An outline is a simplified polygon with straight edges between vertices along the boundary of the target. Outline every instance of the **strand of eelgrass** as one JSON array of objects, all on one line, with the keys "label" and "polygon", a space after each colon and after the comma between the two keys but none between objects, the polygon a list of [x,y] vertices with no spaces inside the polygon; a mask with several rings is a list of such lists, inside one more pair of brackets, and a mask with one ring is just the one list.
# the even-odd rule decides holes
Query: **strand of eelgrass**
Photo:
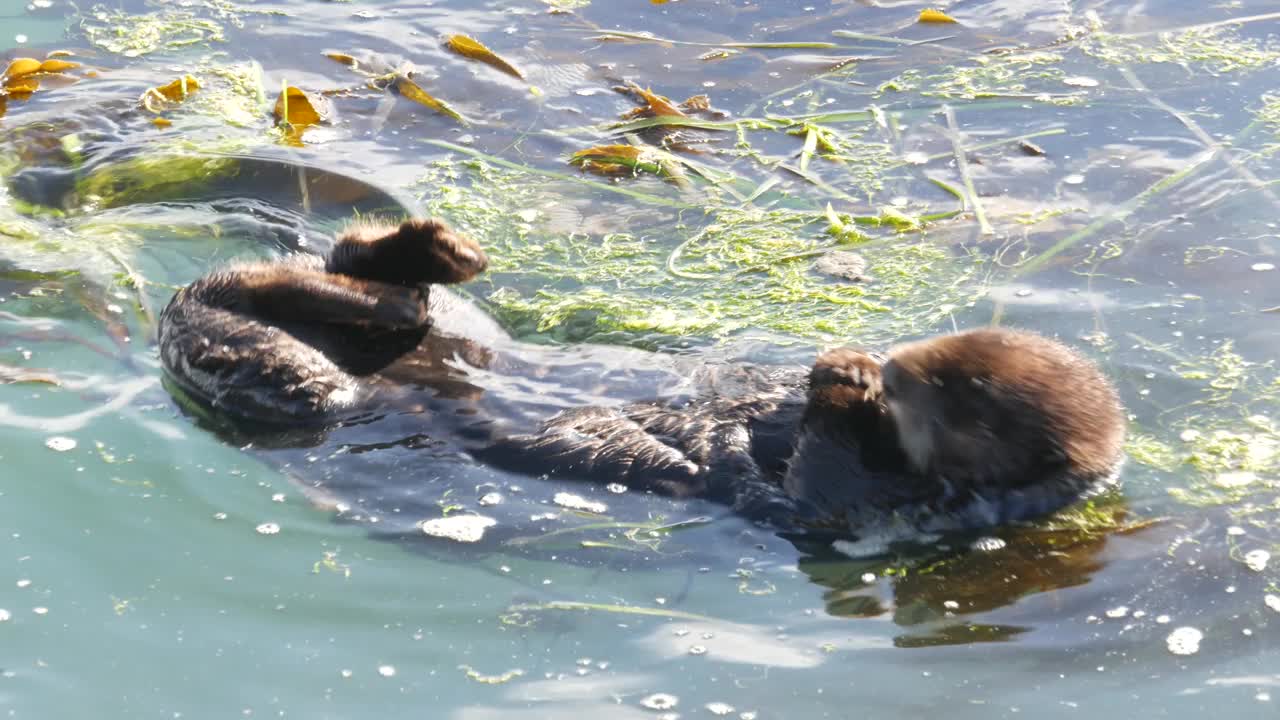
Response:
[{"label": "strand of eelgrass", "polygon": [[947,122],[957,164],[957,168],[959,172],[968,196],[968,202],[972,207],[982,235],[991,235],[995,232],[987,219],[984,208],[977,194],[968,163],[967,157],[953,109],[948,105],[943,107],[943,112]]}]

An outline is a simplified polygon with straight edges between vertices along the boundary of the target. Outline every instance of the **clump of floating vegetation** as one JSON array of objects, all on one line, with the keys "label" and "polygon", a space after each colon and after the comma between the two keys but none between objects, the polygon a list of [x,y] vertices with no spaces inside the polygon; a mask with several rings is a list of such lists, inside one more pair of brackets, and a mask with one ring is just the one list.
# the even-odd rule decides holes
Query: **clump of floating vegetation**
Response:
[{"label": "clump of floating vegetation", "polygon": [[[863,342],[884,331],[892,310],[893,335],[932,329],[952,311],[982,296],[985,261],[981,255],[904,236],[893,236],[891,241],[858,245],[868,237],[850,229],[859,219],[792,208],[722,205],[681,213],[673,234],[668,223],[660,234],[639,224],[621,231],[582,232],[576,209],[562,205],[565,194],[525,171],[495,167],[485,161],[437,161],[423,179],[425,206],[487,243],[500,289],[487,297],[495,312],[520,335],[547,334],[558,340],[578,341],[617,331],[675,336],[698,334],[717,338],[753,328],[820,342],[846,340],[855,334]],[[832,277],[815,270],[815,262],[828,253],[855,247],[865,256],[867,282]],[[890,212],[874,220],[888,226],[883,232],[919,229],[920,221],[901,212]],[[555,229],[556,215],[569,215],[568,229]],[[568,279],[581,287],[561,286]]]},{"label": "clump of floating vegetation", "polygon": [[1264,124],[1275,134],[1280,135],[1280,94],[1271,93],[1264,95],[1261,99],[1261,106],[1256,113],[1257,120]]},{"label": "clump of floating vegetation", "polygon": [[169,8],[150,13],[132,14],[124,10],[103,5],[96,5],[82,17],[81,28],[90,44],[103,50],[129,57],[137,57],[164,51],[176,51],[192,46],[226,41],[223,21],[237,28],[245,26],[243,17],[249,15],[288,15],[284,11],[276,9],[261,9],[221,0],[200,0],[192,3],[184,3],[183,9]]},{"label": "clump of floating vegetation", "polygon": [[170,9],[151,13],[135,15],[123,10],[97,6],[84,17],[81,27],[89,43],[105,51],[129,57],[137,57],[161,51],[182,49],[194,45],[226,41],[221,23],[197,15],[191,11]]},{"label": "clump of floating vegetation", "polygon": [[1081,46],[1085,53],[1105,62],[1120,65],[1172,63],[1188,69],[1201,68],[1215,74],[1221,74],[1273,67],[1280,59],[1280,49],[1273,42],[1241,37],[1235,31],[1225,27],[1207,27],[1151,35],[1123,35],[1100,32],[1093,33]]},{"label": "clump of floating vegetation", "polygon": [[1177,500],[1194,505],[1230,505],[1235,512],[1249,512],[1258,508],[1257,499],[1272,496],[1280,489],[1280,428],[1269,414],[1280,408],[1280,379],[1269,364],[1251,363],[1236,352],[1230,343],[1223,343],[1207,356],[1192,358],[1176,357],[1171,365],[1172,373],[1201,386],[1201,397],[1182,409],[1186,412],[1170,425],[1178,440],[1166,441],[1144,434],[1131,439],[1128,448],[1130,459],[1165,472],[1183,472],[1187,478],[1185,485],[1168,490]]},{"label": "clump of floating vegetation", "polygon": [[912,69],[879,86],[879,93],[902,92],[918,92],[922,95],[952,100],[1009,97],[1033,99],[1058,104],[1071,104],[1083,101],[1081,93],[1063,93],[1065,73],[1058,65],[1062,60],[1061,54],[1045,51],[1012,54],[976,57],[972,64],[957,64],[940,73],[928,74],[920,70]]}]

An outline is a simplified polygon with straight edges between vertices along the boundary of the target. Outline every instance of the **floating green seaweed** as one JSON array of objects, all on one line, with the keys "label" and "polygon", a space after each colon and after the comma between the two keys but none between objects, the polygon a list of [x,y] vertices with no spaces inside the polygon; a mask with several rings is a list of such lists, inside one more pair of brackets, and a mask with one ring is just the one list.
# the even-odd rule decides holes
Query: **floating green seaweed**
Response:
[{"label": "floating green seaweed", "polygon": [[[558,340],[579,341],[618,331],[635,334],[723,337],[753,328],[824,343],[884,332],[892,313],[892,335],[929,330],[958,308],[973,302],[983,294],[985,258],[976,251],[948,247],[909,235],[864,245],[871,284],[837,280],[813,271],[814,261],[823,253],[849,244],[832,241],[825,211],[730,205],[711,206],[701,213],[684,212],[675,225],[676,236],[639,223],[625,231],[582,231],[576,208],[564,206],[564,195],[545,182],[532,182],[526,173],[475,161],[443,161],[432,165],[423,179],[424,205],[484,242],[491,253],[491,269],[502,289],[486,297],[494,312],[519,335],[547,334]],[[895,209],[877,222],[915,233],[920,222]],[[557,214],[570,214],[572,230],[554,228]],[[567,279],[579,287],[564,287]]]}]

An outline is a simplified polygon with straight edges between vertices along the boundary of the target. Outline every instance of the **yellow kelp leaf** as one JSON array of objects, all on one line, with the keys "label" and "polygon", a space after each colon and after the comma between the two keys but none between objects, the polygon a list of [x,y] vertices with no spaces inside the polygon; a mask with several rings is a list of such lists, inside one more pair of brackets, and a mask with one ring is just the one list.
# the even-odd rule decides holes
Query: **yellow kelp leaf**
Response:
[{"label": "yellow kelp leaf", "polygon": [[398,75],[395,80],[395,86],[402,96],[452,118],[465,126],[469,122],[459,113],[447,104],[431,95],[410,79],[403,75]]},{"label": "yellow kelp leaf", "polygon": [[41,63],[39,71],[43,73],[59,73],[64,71],[81,67],[81,63],[56,59],[47,59]]},{"label": "yellow kelp leaf", "polygon": [[140,103],[143,108],[153,113],[159,113],[173,105],[183,101],[192,93],[200,88],[200,84],[197,79],[190,75],[185,75],[165,85],[148,89],[140,98]]},{"label": "yellow kelp leaf", "polygon": [[359,64],[357,59],[351,55],[345,53],[333,51],[328,51],[323,53],[324,56],[330,59],[352,68],[357,68]]},{"label": "yellow kelp leaf", "polygon": [[654,93],[649,89],[644,89],[636,86],[632,89],[645,101],[646,107],[638,109],[640,113],[647,111],[654,116],[661,117],[665,116],[686,117],[686,115],[667,98]]},{"label": "yellow kelp leaf", "polygon": [[26,99],[39,88],[39,78],[29,75],[24,77],[14,78],[7,79],[1,89],[5,94],[16,99]]},{"label": "yellow kelp leaf", "polygon": [[317,96],[313,96],[294,86],[286,86],[280,95],[274,107],[273,114],[278,124],[288,125],[300,131],[306,127],[323,122],[327,115],[327,108],[322,99]]},{"label": "yellow kelp leaf", "polygon": [[159,128],[167,128],[172,126],[172,121],[162,117],[155,117],[152,121],[153,125]]},{"label": "yellow kelp leaf", "polygon": [[640,172],[646,172],[672,180],[681,185],[687,185],[680,163],[670,155],[654,148],[623,144],[597,146],[575,152],[570,158],[568,162],[586,171],[601,175],[611,176],[622,175],[634,175]]},{"label": "yellow kelp leaf", "polygon": [[918,22],[923,23],[957,23],[957,21],[941,11],[936,9],[926,9],[921,11]]},{"label": "yellow kelp leaf", "polygon": [[447,38],[446,47],[465,57],[482,62],[519,79],[524,79],[523,73],[478,41],[465,35],[452,35]]},{"label": "yellow kelp leaf", "polygon": [[3,76],[7,85],[14,79],[40,71],[41,67],[41,61],[31,58],[22,57],[13,59],[4,72]]}]

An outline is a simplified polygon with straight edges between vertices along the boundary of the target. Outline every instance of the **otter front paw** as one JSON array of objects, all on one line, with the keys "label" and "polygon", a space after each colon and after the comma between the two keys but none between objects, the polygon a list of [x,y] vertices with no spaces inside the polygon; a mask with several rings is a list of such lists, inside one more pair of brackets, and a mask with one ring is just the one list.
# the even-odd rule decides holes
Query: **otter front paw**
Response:
[{"label": "otter front paw", "polygon": [[860,389],[867,400],[880,396],[882,387],[881,378],[881,364],[876,358],[864,352],[851,348],[838,348],[822,353],[817,359],[810,373],[810,391],[826,388],[846,388],[846,392],[855,389]]},{"label": "otter front paw", "polygon": [[389,286],[375,293],[377,299],[374,306],[372,323],[377,326],[392,329],[412,329],[425,326],[428,322],[428,309],[422,293],[417,288],[404,288],[396,286]]}]

